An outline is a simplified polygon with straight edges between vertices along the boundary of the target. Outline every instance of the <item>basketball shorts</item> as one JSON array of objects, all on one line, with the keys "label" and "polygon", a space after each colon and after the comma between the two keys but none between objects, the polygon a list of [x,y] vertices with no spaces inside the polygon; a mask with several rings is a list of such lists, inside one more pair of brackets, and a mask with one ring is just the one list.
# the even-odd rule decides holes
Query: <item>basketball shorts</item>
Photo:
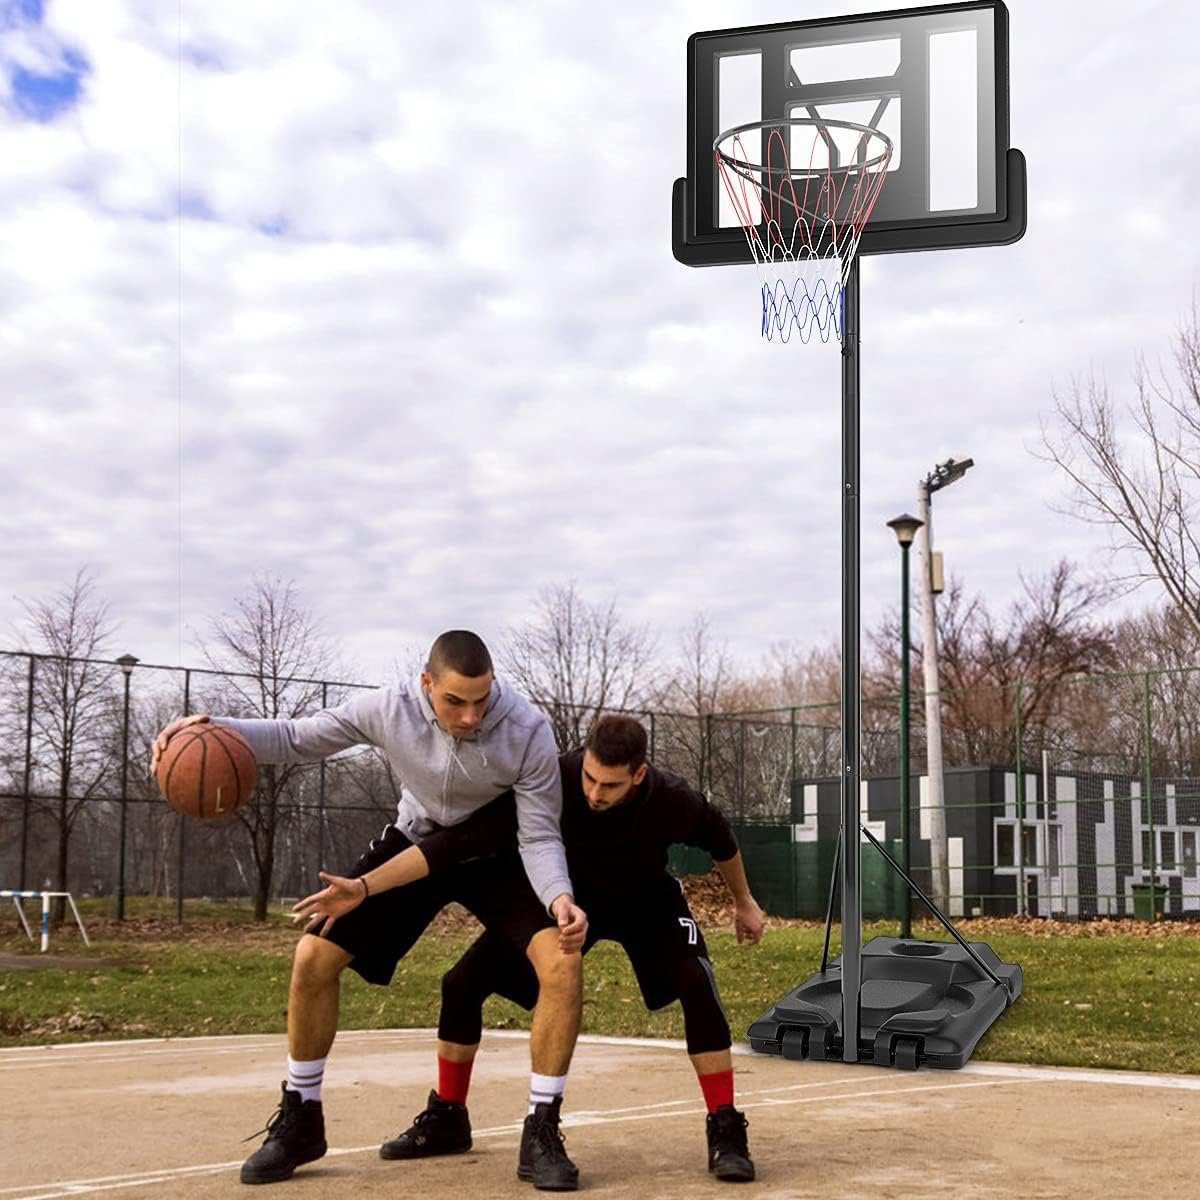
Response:
[{"label": "basketball shorts", "polygon": [[[462,863],[414,883],[369,896],[358,908],[336,921],[327,938],[353,956],[350,966],[367,982],[384,985],[391,981],[396,965],[414,945],[439,911],[454,901],[464,906],[483,924],[488,934],[526,963],[525,949],[536,932],[557,926],[530,886],[520,856],[514,849],[491,856]],[[348,873],[355,878],[374,869],[414,844],[395,827],[389,824]]]}]

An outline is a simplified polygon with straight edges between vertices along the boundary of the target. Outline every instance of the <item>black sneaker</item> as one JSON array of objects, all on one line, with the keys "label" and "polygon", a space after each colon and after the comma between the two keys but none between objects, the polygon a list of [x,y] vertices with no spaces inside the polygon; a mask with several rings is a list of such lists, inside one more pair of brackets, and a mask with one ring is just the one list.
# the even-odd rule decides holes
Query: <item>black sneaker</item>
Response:
[{"label": "black sneaker", "polygon": [[755,1169],[748,1152],[747,1131],[748,1122],[744,1115],[728,1103],[707,1116],[708,1168],[720,1180],[734,1182],[747,1182],[755,1179]]},{"label": "black sneaker", "polygon": [[461,1103],[443,1100],[434,1089],[430,1091],[426,1109],[414,1118],[412,1125],[404,1132],[380,1146],[380,1158],[392,1160],[461,1153],[472,1149],[472,1138],[467,1108]]},{"label": "black sneaker", "polygon": [[299,1092],[288,1090],[284,1083],[280,1105],[263,1130],[267,1135],[264,1144],[246,1160],[241,1169],[241,1181],[246,1184],[271,1183],[289,1179],[297,1167],[323,1157],[327,1150],[324,1130],[323,1109],[320,1101],[303,1101]]},{"label": "black sneaker", "polygon": [[577,1190],[579,1170],[565,1153],[565,1139],[560,1127],[560,1111],[563,1097],[558,1096],[550,1103],[537,1103],[534,1112],[525,1118],[519,1155],[518,1178],[533,1183],[536,1189],[556,1191]]}]

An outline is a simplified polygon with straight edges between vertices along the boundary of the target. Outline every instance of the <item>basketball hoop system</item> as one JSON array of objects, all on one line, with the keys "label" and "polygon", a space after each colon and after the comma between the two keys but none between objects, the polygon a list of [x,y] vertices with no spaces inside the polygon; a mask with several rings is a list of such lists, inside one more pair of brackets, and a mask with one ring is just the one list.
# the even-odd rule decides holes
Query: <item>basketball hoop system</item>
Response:
[{"label": "basketball hoop system", "polygon": [[814,117],[758,121],[734,127],[716,137],[713,152],[725,191],[743,231],[761,279],[762,337],[787,343],[794,334],[805,344],[815,336],[826,342],[833,332],[841,339],[844,327],[843,292],[862,234],[883,185],[893,151],[891,140],[877,129],[852,122]]}]

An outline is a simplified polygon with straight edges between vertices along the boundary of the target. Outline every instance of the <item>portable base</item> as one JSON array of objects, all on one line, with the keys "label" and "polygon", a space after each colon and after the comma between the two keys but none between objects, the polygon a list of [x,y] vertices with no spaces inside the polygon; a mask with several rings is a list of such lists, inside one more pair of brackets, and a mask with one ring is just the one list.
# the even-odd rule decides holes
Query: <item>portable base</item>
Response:
[{"label": "portable base", "polygon": [[[858,1061],[913,1070],[922,1065],[946,1069],[961,1068],[968,1061],[980,1037],[1021,993],[1024,975],[1019,965],[1004,964],[985,942],[969,943],[1004,983],[1003,988],[987,976],[960,945],[950,943],[879,936],[861,948]],[[751,1049],[792,1059],[843,1060],[841,957],[787,994],[748,1028]]]}]

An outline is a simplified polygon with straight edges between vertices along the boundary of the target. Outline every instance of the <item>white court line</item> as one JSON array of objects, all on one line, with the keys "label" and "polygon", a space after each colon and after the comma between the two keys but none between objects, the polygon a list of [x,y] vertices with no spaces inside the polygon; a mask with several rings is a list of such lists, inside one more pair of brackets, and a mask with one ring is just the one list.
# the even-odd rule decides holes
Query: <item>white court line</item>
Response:
[{"label": "white court line", "polygon": [[[240,1162],[226,1162],[102,1177],[0,1188],[0,1195],[17,1200],[53,1200],[90,1193],[136,1187],[225,1172],[240,1167]],[[998,1079],[964,1083],[947,1083],[853,1091],[838,1094],[755,1101],[744,1104],[744,1108],[783,1106],[880,1097],[900,1099],[914,1092],[928,1092],[1009,1086],[1022,1081]],[[566,1129],[627,1122],[699,1116],[705,1111],[692,1100],[690,1108],[671,1112],[639,1111],[635,1109],[601,1110],[564,1116],[563,1125]],[[523,1123],[518,1122],[473,1131],[473,1136],[479,1138],[513,1136],[521,1131]],[[330,1149],[328,1157],[378,1152],[378,1144],[363,1147]],[[812,1085],[791,1085],[791,1088],[764,1089],[770,1092],[789,1090]],[[658,1109],[657,1103],[640,1107],[644,1110]]]},{"label": "white court line", "polygon": [[[158,1046],[165,1055],[194,1054],[193,1043],[224,1040],[236,1044],[228,1049],[213,1049],[206,1053],[241,1053],[282,1049],[284,1034],[222,1035],[70,1043],[6,1048],[0,1052],[0,1070],[29,1065],[60,1065],[66,1052]],[[1104,1071],[1086,1068],[1059,1068],[1020,1064],[973,1062],[955,1072],[960,1073],[1039,1079],[1044,1081],[1189,1090],[1200,1090],[1200,1076],[1151,1074],[1142,1072]],[[336,1047],[347,1042],[410,1041],[436,1037],[436,1028],[355,1030],[338,1033],[330,1077],[336,1087]],[[623,1046],[632,1048],[686,1050],[683,1039],[660,1039],[597,1035],[580,1035],[579,1044]],[[485,1042],[495,1039],[528,1040],[529,1032],[522,1030],[485,1030]],[[101,1063],[144,1060],[145,1053],[121,1055],[98,1055],[89,1061]],[[41,1052],[49,1056],[29,1062],[5,1059],[8,1054],[29,1055]],[[762,1057],[740,1042],[732,1047],[734,1055]],[[851,1070],[874,1064],[828,1064],[846,1066]]]}]

